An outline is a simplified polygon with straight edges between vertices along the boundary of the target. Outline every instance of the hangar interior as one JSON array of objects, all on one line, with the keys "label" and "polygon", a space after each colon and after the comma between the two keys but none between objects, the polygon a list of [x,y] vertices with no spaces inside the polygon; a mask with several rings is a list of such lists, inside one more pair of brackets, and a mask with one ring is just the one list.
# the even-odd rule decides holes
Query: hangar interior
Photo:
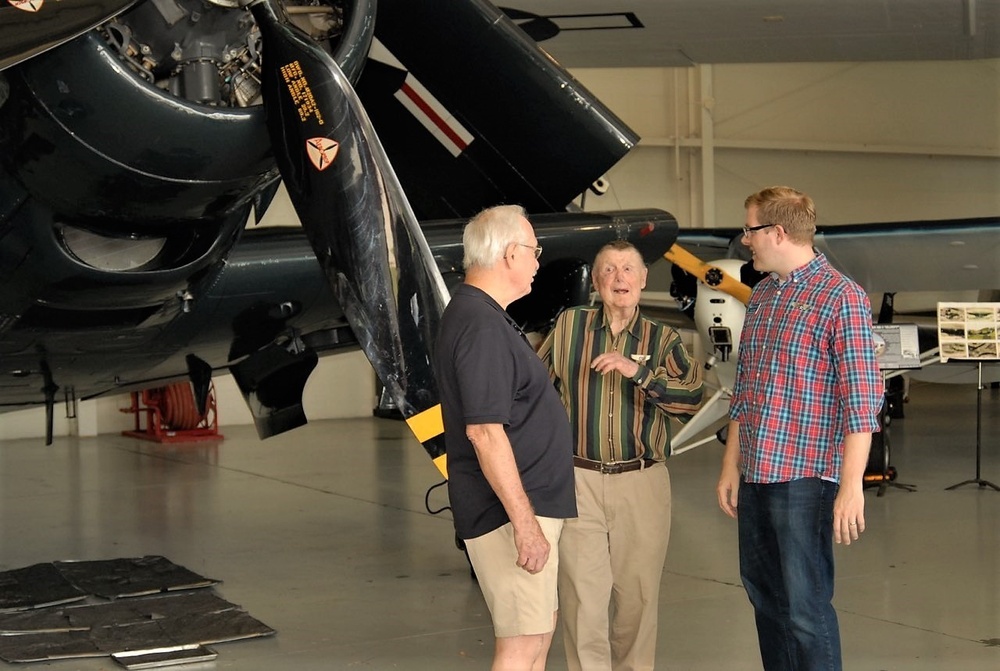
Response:
[{"label": "hangar interior", "polygon": [[[448,505],[439,474],[401,421],[361,417],[315,421],[283,437],[260,441],[250,426],[227,426],[223,442],[161,445],[113,434],[90,437],[58,437],[48,448],[35,439],[7,440],[0,451],[0,514],[4,570],[57,560],[92,560],[159,555],[219,583],[216,593],[277,632],[273,636],[211,645],[216,660],[177,668],[258,670],[409,669],[487,669],[493,652],[490,619],[463,553],[455,548],[449,511],[430,513]],[[913,382],[903,416],[890,426],[897,480],[917,489],[866,490],[866,531],[858,542],[836,548],[837,582],[834,602],[842,628],[845,668],[988,671],[1000,664],[1000,524],[1000,493],[974,484],[945,490],[976,475],[977,397],[974,386]],[[739,580],[735,524],[718,509],[714,491],[722,445],[711,444],[670,459],[674,521],[660,599],[658,670],[701,671],[760,669],[752,611]],[[982,479],[1000,484],[1000,391],[987,388],[981,397]],[[51,671],[93,671],[117,667],[106,657],[38,663]],[[558,633],[547,669],[566,669]]]},{"label": "hangar interior", "polygon": [[[304,398],[309,425],[266,441],[258,441],[242,397],[228,376],[216,378],[223,441],[159,445],[119,435],[132,423],[123,396],[82,402],[71,420],[57,409],[54,444],[42,446],[44,411],[24,411],[0,416],[0,528],[4,570],[50,561],[159,555],[222,582],[217,591],[278,632],[272,637],[217,645],[218,659],[186,668],[277,669],[485,669],[492,653],[489,617],[462,553],[455,549],[448,510],[439,475],[402,423],[371,416],[376,399],[374,374],[362,354],[330,356],[314,371]],[[765,185],[787,183],[814,196],[823,225],[997,216],[1000,206],[1000,59],[965,60],[718,64],[675,67],[572,67],[571,72],[638,132],[641,144],[607,174],[611,186],[603,197],[589,193],[577,203],[585,210],[660,207],[691,229],[742,225],[744,196]],[[855,546],[837,548],[837,596],[847,669],[995,669],[1000,663],[1000,494],[976,482],[946,490],[971,478],[1000,483],[1000,391],[967,378],[961,385],[913,380],[904,414],[890,425],[892,460],[900,482],[917,485],[913,492],[893,486],[867,490],[867,532]],[[739,582],[735,527],[716,507],[714,489],[722,446],[710,444],[670,460],[674,497],[673,531],[661,595],[659,669],[759,669],[752,613]],[[958,296],[900,295],[897,308],[923,309],[937,300],[997,300],[995,287]],[[45,663],[57,671],[113,668],[108,658]],[[268,224],[298,225],[286,201],[279,197]],[[653,265],[650,291],[668,290],[665,262]],[[566,668],[557,633],[548,669]],[[914,259],[913,263],[933,269],[933,259]]]},{"label": "hangar interior", "polygon": [[[639,144],[608,173],[609,189],[600,197],[589,191],[576,201],[586,211],[655,207],[673,213],[682,228],[741,227],[744,198],[762,186],[787,183],[813,196],[820,226],[884,222],[939,220],[997,216],[1000,204],[1000,59],[977,60],[719,64],[682,68],[576,68],[571,72],[641,136]],[[310,419],[368,416],[376,398],[375,377],[361,352],[325,357],[310,378],[303,401]],[[126,395],[81,402],[74,420],[56,409],[55,435],[94,435],[116,432],[131,427],[132,419],[120,411],[130,403]],[[995,300],[995,288],[983,286],[984,292],[902,292],[895,297],[897,311],[932,309],[938,300]],[[227,425],[253,423],[245,403],[230,375],[215,376],[221,422]],[[0,439],[44,435],[44,409],[7,413],[0,424]],[[299,226],[286,194],[280,190],[263,224]],[[667,293],[671,282],[668,262],[652,264],[648,291]],[[933,270],[933,259],[914,259],[913,264]],[[357,383],[349,387],[335,382],[344,376]],[[882,296],[871,297],[876,310]]]}]

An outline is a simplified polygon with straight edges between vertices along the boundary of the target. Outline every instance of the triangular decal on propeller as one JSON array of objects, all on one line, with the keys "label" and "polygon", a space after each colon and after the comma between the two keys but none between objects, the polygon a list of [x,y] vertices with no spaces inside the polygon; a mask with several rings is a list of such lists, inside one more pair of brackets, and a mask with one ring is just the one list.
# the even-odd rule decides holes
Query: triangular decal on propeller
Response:
[{"label": "triangular decal on propeller", "polygon": [[44,0],[9,0],[9,2],[13,7],[30,12],[36,12],[40,10],[43,4]]},{"label": "triangular decal on propeller", "polygon": [[322,171],[329,167],[333,162],[339,149],[339,143],[333,140],[321,137],[308,139],[306,142],[306,148],[308,157],[317,170]]}]

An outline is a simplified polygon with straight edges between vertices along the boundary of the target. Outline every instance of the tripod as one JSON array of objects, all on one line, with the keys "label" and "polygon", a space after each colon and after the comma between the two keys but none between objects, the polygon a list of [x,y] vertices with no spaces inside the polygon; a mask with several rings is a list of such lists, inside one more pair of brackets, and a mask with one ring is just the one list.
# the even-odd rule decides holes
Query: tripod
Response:
[{"label": "tripod", "polygon": [[970,484],[977,484],[981,490],[988,487],[1000,492],[1000,487],[989,481],[981,479],[981,425],[982,391],[983,387],[982,378],[982,362],[978,363],[977,408],[976,450],[976,477],[945,488],[951,490]]}]

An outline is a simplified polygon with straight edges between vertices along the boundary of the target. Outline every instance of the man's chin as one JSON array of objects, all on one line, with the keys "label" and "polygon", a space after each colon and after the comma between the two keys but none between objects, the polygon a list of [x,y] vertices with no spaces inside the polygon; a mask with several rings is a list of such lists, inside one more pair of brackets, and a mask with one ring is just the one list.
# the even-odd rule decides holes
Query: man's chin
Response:
[{"label": "man's chin", "polygon": [[615,294],[605,300],[602,296],[602,302],[608,305],[619,308],[627,308],[634,307],[639,303],[638,299],[630,294],[623,295]]}]

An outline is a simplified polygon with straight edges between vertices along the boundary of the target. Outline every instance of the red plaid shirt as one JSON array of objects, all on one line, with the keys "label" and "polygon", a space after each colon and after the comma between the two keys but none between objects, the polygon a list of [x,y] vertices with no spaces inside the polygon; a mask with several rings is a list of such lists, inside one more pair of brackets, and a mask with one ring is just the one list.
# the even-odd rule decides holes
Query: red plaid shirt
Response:
[{"label": "red plaid shirt", "polygon": [[818,254],[814,260],[792,272],[783,283],[774,274],[758,283],[751,296],[741,337],[736,380],[729,416],[740,423],[741,474],[747,482],[772,483],[807,477],[818,477],[839,482],[846,434],[879,431],[877,416],[884,396],[883,383],[876,361],[869,300],[861,287],[831,267],[824,255]]}]

